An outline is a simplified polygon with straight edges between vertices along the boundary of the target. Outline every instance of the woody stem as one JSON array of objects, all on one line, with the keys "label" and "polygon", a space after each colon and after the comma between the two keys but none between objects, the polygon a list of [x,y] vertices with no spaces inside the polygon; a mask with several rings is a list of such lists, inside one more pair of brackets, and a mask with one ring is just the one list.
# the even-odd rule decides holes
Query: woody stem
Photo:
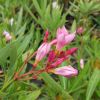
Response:
[{"label": "woody stem", "polygon": [[22,76],[17,76],[18,81],[20,79],[21,79],[26,76],[34,73],[35,75],[36,76],[37,76],[43,72],[47,70],[43,69],[42,70],[36,71],[34,71],[32,70],[26,73],[21,75]]},{"label": "woody stem", "polygon": [[24,67],[30,59],[34,56],[36,56],[34,55],[38,52],[37,51],[35,52],[31,55],[28,56],[25,60],[23,64],[19,70],[20,71],[16,72],[16,75],[15,73],[14,79],[18,78],[19,73],[23,70]]}]

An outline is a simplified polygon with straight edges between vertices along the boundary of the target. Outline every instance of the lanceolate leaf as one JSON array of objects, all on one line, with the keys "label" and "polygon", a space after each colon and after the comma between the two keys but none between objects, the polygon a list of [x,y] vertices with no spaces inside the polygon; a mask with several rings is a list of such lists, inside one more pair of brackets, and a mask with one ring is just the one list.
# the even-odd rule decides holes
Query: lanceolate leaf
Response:
[{"label": "lanceolate leaf", "polygon": [[89,81],[89,83],[87,89],[86,96],[86,100],[91,100],[91,98],[93,94],[94,90],[95,92],[96,87],[98,84],[100,80],[100,70],[96,68],[93,73]]}]

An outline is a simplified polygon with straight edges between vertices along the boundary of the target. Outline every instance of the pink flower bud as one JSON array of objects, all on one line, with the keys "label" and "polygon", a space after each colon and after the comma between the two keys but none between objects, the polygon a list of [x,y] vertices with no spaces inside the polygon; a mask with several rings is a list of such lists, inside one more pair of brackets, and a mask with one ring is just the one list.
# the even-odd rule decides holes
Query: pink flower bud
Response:
[{"label": "pink flower bud", "polygon": [[71,55],[77,51],[79,49],[75,47],[73,48],[72,48],[66,51],[67,56],[68,55]]},{"label": "pink flower bud", "polygon": [[7,42],[11,40],[12,38],[13,37],[9,34],[6,34],[5,37]]},{"label": "pink flower bud", "polygon": [[70,65],[68,66],[66,66],[54,69],[55,70],[51,70],[52,73],[66,77],[69,77],[67,78],[78,75],[78,70],[74,68]]},{"label": "pink flower bud", "polygon": [[46,42],[48,40],[49,32],[50,31],[46,30],[45,35],[43,41]]},{"label": "pink flower bud", "polygon": [[36,61],[40,61],[41,60],[49,53],[51,46],[49,43],[44,43],[38,48],[36,57]]},{"label": "pink flower bud", "polygon": [[55,52],[53,50],[49,52],[48,61],[49,62],[55,61],[54,60],[56,56]]},{"label": "pink flower bud", "polygon": [[79,27],[78,29],[77,27],[76,33],[80,35],[84,32],[84,31],[83,27]]},{"label": "pink flower bud", "polygon": [[63,58],[58,58],[57,61],[51,64],[51,68],[52,66],[53,68],[58,66],[59,65],[63,63],[61,62],[64,62],[67,58],[68,60],[68,56],[67,56]]},{"label": "pink flower bud", "polygon": [[57,42],[56,49],[60,51],[62,47],[63,47],[67,44],[68,44],[75,38],[75,34],[73,33],[74,34],[69,34],[65,27],[63,26],[62,28],[58,28],[57,33]]},{"label": "pink flower bud", "polygon": [[80,59],[80,66],[82,70],[84,67],[84,60],[82,59]]}]

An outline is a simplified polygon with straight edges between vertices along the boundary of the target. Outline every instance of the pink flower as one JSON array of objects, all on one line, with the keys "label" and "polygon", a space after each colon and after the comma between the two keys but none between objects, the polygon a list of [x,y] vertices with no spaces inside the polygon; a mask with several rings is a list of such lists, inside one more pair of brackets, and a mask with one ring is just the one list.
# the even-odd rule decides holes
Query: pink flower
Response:
[{"label": "pink flower", "polygon": [[9,34],[6,34],[5,37],[7,42],[11,40],[12,38],[13,37]]},{"label": "pink flower", "polygon": [[70,65],[68,66],[66,66],[54,69],[55,70],[51,70],[52,73],[66,77],[69,77],[67,78],[78,75],[78,70],[74,68]]},{"label": "pink flower", "polygon": [[5,31],[4,30],[3,35],[4,35],[7,42],[9,42],[12,38],[12,37],[9,32]]},{"label": "pink flower", "polygon": [[41,60],[49,53],[51,46],[49,43],[44,43],[38,48],[36,57],[36,61],[40,61]]},{"label": "pink flower", "polygon": [[84,31],[83,27],[79,27],[79,29],[78,27],[76,31],[77,33],[77,34],[81,35]]},{"label": "pink flower", "polygon": [[3,34],[5,36],[10,33],[6,31],[4,31]]},{"label": "pink flower", "polygon": [[68,44],[75,38],[75,34],[73,33],[74,34],[69,34],[65,27],[63,26],[62,28],[58,28],[57,33],[57,42],[56,49],[60,51],[62,47],[63,47],[67,44]]},{"label": "pink flower", "polygon": [[80,66],[82,70],[84,67],[84,60],[82,59],[80,59]]}]

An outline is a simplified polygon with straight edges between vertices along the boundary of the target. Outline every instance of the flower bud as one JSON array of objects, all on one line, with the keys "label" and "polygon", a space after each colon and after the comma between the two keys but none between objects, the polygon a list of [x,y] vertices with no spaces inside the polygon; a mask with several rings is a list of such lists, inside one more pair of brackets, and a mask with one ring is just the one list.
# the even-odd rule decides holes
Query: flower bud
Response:
[{"label": "flower bud", "polygon": [[84,32],[84,31],[83,27],[79,27],[78,29],[77,27],[76,33],[80,35]]},{"label": "flower bud", "polygon": [[49,43],[44,43],[38,48],[36,57],[36,61],[40,61],[41,60],[49,53],[51,46]]},{"label": "flower bud", "polygon": [[56,56],[55,52],[53,50],[49,52],[48,61],[49,62],[55,61],[54,60]]},{"label": "flower bud", "polygon": [[82,59],[80,59],[80,66],[82,70],[84,67],[84,60]]},{"label": "flower bud", "polygon": [[68,59],[68,56],[67,56],[63,58],[58,58],[57,61],[51,64],[51,68],[52,66],[53,68],[59,66],[57,65],[63,64],[61,63]]},{"label": "flower bud", "polygon": [[54,69],[55,70],[51,70],[52,73],[66,77],[69,77],[67,78],[78,75],[78,70],[74,68],[70,65],[68,66],[66,66]]},{"label": "flower bud", "polygon": [[71,55],[77,51],[79,49],[75,47],[73,48],[72,48],[66,51],[67,56],[68,55]]},{"label": "flower bud", "polygon": [[9,42],[12,38],[13,37],[9,34],[5,34],[7,35],[5,37],[7,42]]},{"label": "flower bud", "polygon": [[12,26],[14,22],[14,18],[11,18],[9,22],[11,26]]},{"label": "flower bud", "polygon": [[46,30],[45,35],[43,41],[46,42],[48,40],[49,32],[50,31]]},{"label": "flower bud", "polygon": [[58,9],[59,7],[58,3],[55,1],[52,3],[52,7]]},{"label": "flower bud", "polygon": [[4,31],[3,34],[5,36],[10,33],[6,31]]}]

